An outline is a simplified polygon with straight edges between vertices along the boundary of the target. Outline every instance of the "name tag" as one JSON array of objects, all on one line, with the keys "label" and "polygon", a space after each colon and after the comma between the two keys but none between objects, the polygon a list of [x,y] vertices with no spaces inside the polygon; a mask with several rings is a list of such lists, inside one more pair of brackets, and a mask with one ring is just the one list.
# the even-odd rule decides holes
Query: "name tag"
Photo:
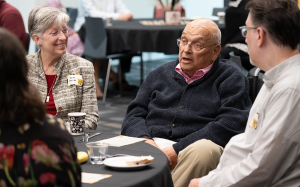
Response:
[{"label": "name tag", "polygon": [[254,116],[254,119],[252,125],[251,123],[249,127],[253,129],[256,129],[257,127],[257,126],[259,119],[259,113],[256,112]]},{"label": "name tag", "polygon": [[70,75],[71,74],[67,75],[67,82],[68,86],[74,85],[78,86],[82,86],[83,82],[82,75],[80,74],[72,74]]}]

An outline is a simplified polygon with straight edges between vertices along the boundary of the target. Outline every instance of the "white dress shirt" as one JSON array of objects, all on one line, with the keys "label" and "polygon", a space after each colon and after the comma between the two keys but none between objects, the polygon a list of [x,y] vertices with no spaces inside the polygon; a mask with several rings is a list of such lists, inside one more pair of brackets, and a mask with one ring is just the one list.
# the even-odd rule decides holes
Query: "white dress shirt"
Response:
[{"label": "white dress shirt", "polygon": [[200,179],[199,187],[219,187],[223,186],[240,187],[254,186],[260,187],[269,186],[300,187],[300,72],[300,53],[286,60],[265,73],[264,78],[264,83],[254,103],[249,115],[245,133],[240,134],[233,137],[226,146],[217,169],[213,170],[206,176]]},{"label": "white dress shirt", "polygon": [[120,14],[123,13],[131,13],[123,3],[122,0],[79,0],[78,7],[78,13],[75,24],[74,25],[74,31],[78,31],[84,23],[85,21],[85,17],[98,17],[104,19],[111,18],[115,20],[118,20]]}]

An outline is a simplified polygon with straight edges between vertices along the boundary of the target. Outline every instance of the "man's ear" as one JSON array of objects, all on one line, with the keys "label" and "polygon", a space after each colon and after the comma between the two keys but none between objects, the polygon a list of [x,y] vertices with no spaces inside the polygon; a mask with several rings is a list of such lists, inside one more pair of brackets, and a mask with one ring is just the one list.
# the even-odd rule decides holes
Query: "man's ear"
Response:
[{"label": "man's ear", "polygon": [[257,42],[258,40],[257,46],[260,47],[263,45],[266,39],[266,34],[262,28],[260,27],[258,27],[256,31],[257,33]]},{"label": "man's ear", "polygon": [[219,55],[221,51],[221,46],[222,45],[218,44],[214,47],[212,59],[213,63],[217,58]]},{"label": "man's ear", "polygon": [[37,45],[41,45],[40,42],[40,37],[35,34],[33,34],[32,37],[33,41],[34,40]]}]

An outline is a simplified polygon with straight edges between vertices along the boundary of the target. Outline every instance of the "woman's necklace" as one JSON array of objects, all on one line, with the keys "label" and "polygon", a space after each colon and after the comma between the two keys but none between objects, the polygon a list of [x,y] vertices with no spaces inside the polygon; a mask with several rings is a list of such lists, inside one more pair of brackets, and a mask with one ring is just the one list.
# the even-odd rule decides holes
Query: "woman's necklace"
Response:
[{"label": "woman's necklace", "polygon": [[51,88],[50,88],[46,98],[46,103],[49,102],[50,97],[49,94],[50,92],[53,88],[57,75],[55,75],[55,77],[52,83],[52,84]]},{"label": "woman's necklace", "polygon": [[[47,95],[45,103],[46,101],[46,103],[49,102],[50,98],[49,94],[53,88],[57,75],[55,75],[55,77],[52,83],[51,87],[48,92]],[[46,73],[49,68],[53,66],[49,66],[48,68],[44,69],[44,66],[43,68],[45,76],[46,76]]]}]

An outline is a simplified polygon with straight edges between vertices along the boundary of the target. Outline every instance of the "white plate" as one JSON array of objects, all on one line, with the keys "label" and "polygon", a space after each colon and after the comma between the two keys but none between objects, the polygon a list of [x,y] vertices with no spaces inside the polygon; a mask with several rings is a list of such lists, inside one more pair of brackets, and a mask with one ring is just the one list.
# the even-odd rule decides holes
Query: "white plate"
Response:
[{"label": "white plate", "polygon": [[112,169],[119,170],[139,170],[150,164],[152,163],[137,165],[131,166],[127,166],[125,162],[129,160],[132,160],[132,158],[137,158],[133,156],[124,156],[122,157],[108,158],[103,161],[104,165],[105,165],[112,168]]}]

